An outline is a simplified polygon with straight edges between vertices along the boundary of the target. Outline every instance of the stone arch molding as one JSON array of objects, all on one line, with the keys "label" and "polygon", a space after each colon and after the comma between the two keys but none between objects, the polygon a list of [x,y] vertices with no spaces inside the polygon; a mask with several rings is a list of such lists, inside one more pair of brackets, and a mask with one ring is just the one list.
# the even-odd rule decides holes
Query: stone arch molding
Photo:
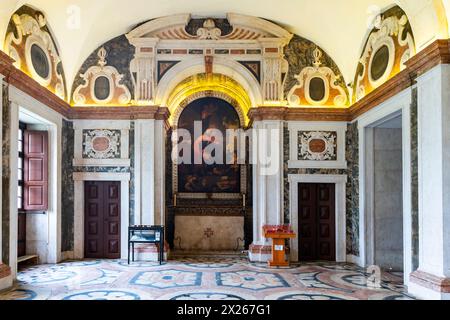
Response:
[{"label": "stone arch molding", "polygon": [[[158,85],[155,97],[155,103],[158,105],[165,106],[172,110],[175,108],[171,104],[170,97],[178,85],[190,77],[205,73],[204,58],[196,57],[192,59],[183,61],[176,65],[163,76]],[[220,74],[232,79],[238,83],[244,90],[250,101],[251,105],[250,107],[256,107],[259,105],[263,104],[263,96],[260,85],[255,77],[242,65],[235,61],[220,57],[215,59],[215,63],[213,69],[213,74]]]},{"label": "stone arch molding", "polygon": [[[234,90],[225,86],[225,90],[219,88],[215,86],[208,88],[197,87],[192,90],[174,90],[175,96],[172,100],[171,107],[168,108],[171,112],[171,116],[169,120],[170,125],[175,129],[178,125],[179,119],[184,109],[191,103],[199,99],[207,97],[212,97],[221,99],[233,106],[237,113],[239,118],[241,127],[246,127],[249,122],[248,116],[249,106],[245,102],[245,97],[242,99],[242,88],[236,87]],[[228,81],[227,77],[222,75],[213,75],[217,78],[226,82]],[[189,78],[184,82],[189,86],[192,80],[196,76]],[[201,74],[200,77],[204,77],[204,74]],[[238,98],[240,94],[241,98]]]}]

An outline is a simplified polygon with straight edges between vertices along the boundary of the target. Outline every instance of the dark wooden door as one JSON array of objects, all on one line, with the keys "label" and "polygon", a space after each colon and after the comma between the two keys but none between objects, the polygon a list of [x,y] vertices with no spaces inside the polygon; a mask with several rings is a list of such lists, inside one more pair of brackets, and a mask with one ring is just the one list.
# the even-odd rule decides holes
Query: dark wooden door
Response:
[{"label": "dark wooden door", "polygon": [[299,238],[299,257],[300,261],[311,261],[316,260],[335,261],[336,258],[335,253],[335,189],[335,184],[299,184],[298,224]]},{"label": "dark wooden door", "polygon": [[85,182],[85,258],[99,258],[116,259],[120,258],[120,182]]}]

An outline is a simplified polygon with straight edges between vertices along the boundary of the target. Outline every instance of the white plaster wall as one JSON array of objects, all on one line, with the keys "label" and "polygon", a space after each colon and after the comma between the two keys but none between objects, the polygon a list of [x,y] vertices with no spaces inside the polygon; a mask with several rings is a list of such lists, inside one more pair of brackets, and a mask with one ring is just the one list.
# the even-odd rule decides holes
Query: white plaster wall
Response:
[{"label": "white plaster wall", "polygon": [[375,264],[383,268],[399,271],[403,271],[403,247],[402,180],[402,129],[374,128],[374,215],[374,256]]}]

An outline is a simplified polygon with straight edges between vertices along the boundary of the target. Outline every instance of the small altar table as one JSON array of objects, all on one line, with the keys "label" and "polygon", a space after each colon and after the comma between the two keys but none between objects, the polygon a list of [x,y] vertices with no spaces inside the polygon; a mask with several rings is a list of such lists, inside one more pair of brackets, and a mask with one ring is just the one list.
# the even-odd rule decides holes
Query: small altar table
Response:
[{"label": "small altar table", "polygon": [[268,262],[269,267],[282,266],[289,266],[289,262],[285,258],[286,251],[286,247],[285,243],[287,239],[295,238],[296,235],[289,225],[276,226],[267,225],[263,227],[263,231],[265,238],[269,238],[273,240],[272,249],[272,260]]}]

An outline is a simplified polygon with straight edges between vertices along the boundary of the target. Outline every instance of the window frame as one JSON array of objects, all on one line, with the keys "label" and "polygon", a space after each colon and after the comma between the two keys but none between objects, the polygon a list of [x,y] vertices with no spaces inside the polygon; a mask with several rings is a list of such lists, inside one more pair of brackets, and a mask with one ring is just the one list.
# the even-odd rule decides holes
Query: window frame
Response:
[{"label": "window frame", "polygon": [[[24,194],[25,178],[24,173],[25,157],[25,153],[24,149],[25,147],[24,142],[25,132],[27,129],[27,124],[19,121],[18,136],[19,136],[17,142],[19,146],[20,142],[22,147],[18,152],[18,164],[20,161],[21,165],[21,168],[18,168],[18,172],[20,169],[22,173],[20,179],[18,176],[18,192],[17,197],[18,211],[21,212],[26,212],[26,210],[24,210]],[[19,193],[19,187],[21,187],[21,193]],[[19,205],[19,199],[21,200],[20,203],[20,208]],[[21,135],[20,133],[21,130]]]}]

